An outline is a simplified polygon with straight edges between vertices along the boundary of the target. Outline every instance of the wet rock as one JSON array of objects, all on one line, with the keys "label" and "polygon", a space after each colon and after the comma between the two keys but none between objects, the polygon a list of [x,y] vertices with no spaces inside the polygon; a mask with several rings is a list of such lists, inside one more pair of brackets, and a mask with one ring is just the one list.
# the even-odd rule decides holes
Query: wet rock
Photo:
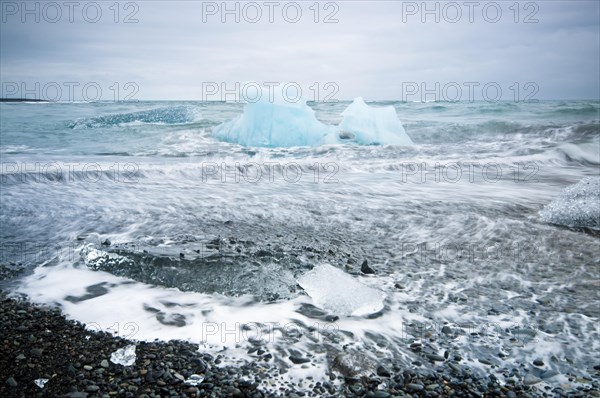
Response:
[{"label": "wet rock", "polygon": [[542,359],[540,358],[538,358],[534,360],[533,363],[536,366],[544,366],[544,363]]},{"label": "wet rock", "polygon": [[106,239],[100,244],[104,246],[109,246],[111,245],[111,241],[108,239]]},{"label": "wet rock", "polygon": [[9,377],[6,381],[6,384],[11,387],[13,387],[13,388],[18,386],[18,384],[14,378],[13,377]]},{"label": "wet rock", "polygon": [[453,371],[458,372],[460,371],[460,367],[456,364],[452,362],[449,362],[448,365]]},{"label": "wet rock", "polygon": [[387,392],[383,391],[376,391],[373,395],[374,398],[388,398],[392,395]]},{"label": "wet rock", "polygon": [[70,394],[65,397],[72,398],[87,398],[89,394],[85,392],[71,392]]},{"label": "wet rock", "polygon": [[391,372],[384,366],[383,365],[379,365],[377,368],[376,372],[378,376],[385,377],[391,377]]},{"label": "wet rock", "polygon": [[375,270],[368,265],[368,261],[365,259],[361,265],[361,272],[365,274],[375,274]]},{"label": "wet rock", "polygon": [[291,355],[289,358],[291,362],[292,362],[295,364],[301,364],[310,362],[310,359],[294,355]]},{"label": "wet rock", "polygon": [[406,389],[409,391],[415,392],[424,390],[424,386],[421,384],[413,383],[411,383],[406,386]]},{"label": "wet rock", "polygon": [[429,391],[433,391],[439,387],[439,384],[435,383],[431,384],[430,384],[426,386],[426,390]]},{"label": "wet rock", "polygon": [[559,374],[557,371],[553,370],[545,370],[547,371],[543,371],[540,375],[540,378],[544,380],[549,379]]},{"label": "wet rock", "polygon": [[358,395],[360,395],[364,394],[364,390],[362,385],[357,383],[355,384],[353,384],[349,387],[352,392]]},{"label": "wet rock", "polygon": [[38,358],[42,356],[43,354],[43,349],[37,348],[32,348],[30,352],[31,356],[34,357]]},{"label": "wet rock", "polygon": [[427,354],[427,358],[432,361],[435,361],[442,362],[446,359],[442,356],[437,354]]},{"label": "wet rock", "polygon": [[529,374],[525,376],[522,383],[528,386],[536,384],[542,381],[541,379],[533,375]]}]

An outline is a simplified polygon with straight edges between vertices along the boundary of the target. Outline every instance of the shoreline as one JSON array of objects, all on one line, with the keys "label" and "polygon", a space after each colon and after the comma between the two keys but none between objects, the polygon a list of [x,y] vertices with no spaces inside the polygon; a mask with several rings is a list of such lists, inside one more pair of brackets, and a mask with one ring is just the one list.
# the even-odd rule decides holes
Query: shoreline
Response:
[{"label": "shoreline", "polygon": [[[351,378],[338,375],[336,382],[322,383],[305,380],[308,387],[298,388],[292,381],[287,388],[267,389],[270,379],[281,376],[283,372],[270,362],[260,360],[233,366],[220,366],[221,358],[199,352],[197,344],[180,341],[133,342],[104,332],[89,331],[79,322],[66,319],[58,309],[37,305],[19,298],[8,298],[5,291],[0,291],[0,334],[3,354],[0,359],[0,396],[9,398],[18,397],[61,397],[70,398],[139,397],[144,398],[167,397],[299,397],[303,396],[356,397],[472,397],[534,397],[543,396],[536,387],[522,384],[503,385],[496,379],[481,379],[471,374],[468,368],[455,366],[454,373],[424,374],[417,369],[380,369],[371,377]],[[127,367],[110,362],[111,353],[130,344],[135,344],[137,357],[134,365]],[[600,396],[598,389],[582,388],[576,391],[564,391],[554,388],[548,394],[554,396]],[[206,378],[194,387],[183,382],[196,373]],[[49,379],[43,388],[36,386],[33,381],[40,378]]]}]

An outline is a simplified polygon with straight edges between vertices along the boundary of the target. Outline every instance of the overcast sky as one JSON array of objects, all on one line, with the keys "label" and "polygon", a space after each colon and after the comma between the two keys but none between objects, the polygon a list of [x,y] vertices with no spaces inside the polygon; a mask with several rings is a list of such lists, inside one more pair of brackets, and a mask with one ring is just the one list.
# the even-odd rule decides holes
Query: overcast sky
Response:
[{"label": "overcast sky", "polygon": [[503,98],[572,99],[598,99],[600,94],[600,10],[598,1],[550,1],[520,2],[516,8],[513,1],[446,2],[356,1],[314,2],[227,2],[230,13],[223,14],[223,2],[179,1],[149,1],[117,2],[113,1],[29,2],[1,0],[0,49],[0,74],[3,96],[33,96],[57,98],[57,86],[61,88],[60,100],[79,99],[85,94],[92,100],[98,87],[104,99],[124,98],[128,95],[135,99],[223,99],[223,88],[235,89],[235,82],[295,82],[306,99],[350,99],[360,95],[368,99],[443,99],[496,98],[498,88]]}]

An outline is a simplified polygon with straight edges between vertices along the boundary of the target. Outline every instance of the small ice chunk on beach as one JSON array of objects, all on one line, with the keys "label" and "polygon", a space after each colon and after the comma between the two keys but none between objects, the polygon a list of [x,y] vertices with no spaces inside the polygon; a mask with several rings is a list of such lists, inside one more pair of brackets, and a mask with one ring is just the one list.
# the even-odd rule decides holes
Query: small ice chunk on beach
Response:
[{"label": "small ice chunk on beach", "polygon": [[385,306],[383,304],[385,297],[384,293],[376,289],[364,285],[348,274],[341,270],[328,264],[321,264],[299,278],[298,283],[312,299],[316,305],[336,315],[340,315],[344,316],[353,315],[357,316],[375,313],[381,310]]},{"label": "small ice chunk on beach", "polygon": [[409,146],[413,145],[411,138],[407,135],[401,122],[399,119],[393,106],[379,107],[372,107],[366,104],[362,97],[357,97],[342,113],[343,119],[339,126],[340,130],[340,137],[346,137],[353,138],[357,143],[366,145],[377,144],[385,144]]},{"label": "small ice chunk on beach", "polygon": [[184,381],[184,385],[185,384],[192,386],[197,386],[201,384],[204,380],[204,375],[192,374]]},{"label": "small ice chunk on beach", "polygon": [[40,388],[41,389],[43,389],[45,385],[49,380],[50,379],[40,378],[34,380],[34,384]]},{"label": "small ice chunk on beach", "polygon": [[586,177],[577,183],[566,188],[562,192],[559,196],[545,207],[540,213],[541,217],[547,222],[554,224],[572,227],[587,227],[593,229],[600,230],[600,177]]},{"label": "small ice chunk on beach", "polygon": [[135,353],[136,345],[129,345],[125,347],[117,350],[111,354],[110,361],[116,364],[126,366],[131,366],[135,363],[136,359],[136,351]]},{"label": "small ice chunk on beach", "polygon": [[241,92],[243,99],[247,102],[242,115],[215,127],[212,132],[215,137],[230,142],[247,146],[272,147],[315,146],[320,145],[334,141],[334,130],[316,119],[314,110],[307,106],[305,99],[297,98],[292,89],[284,84],[272,87],[268,90],[258,85],[244,85],[250,87]]}]

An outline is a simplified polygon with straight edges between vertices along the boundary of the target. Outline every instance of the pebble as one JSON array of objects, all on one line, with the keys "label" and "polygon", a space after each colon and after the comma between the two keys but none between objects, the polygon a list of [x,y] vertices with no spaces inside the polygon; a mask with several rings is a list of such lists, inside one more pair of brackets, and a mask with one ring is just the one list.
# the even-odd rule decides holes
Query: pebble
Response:
[{"label": "pebble", "polygon": [[38,358],[42,356],[43,354],[43,349],[37,348],[32,348],[30,352],[33,357],[37,357]]},{"label": "pebble", "polygon": [[289,358],[291,362],[292,362],[295,364],[301,364],[306,363],[311,361],[309,359],[293,355],[292,354]]},{"label": "pebble", "polygon": [[452,362],[449,362],[448,365],[450,368],[456,372],[459,372],[460,371],[460,367]]},{"label": "pebble", "polygon": [[11,387],[17,387],[18,385],[18,383],[16,381],[13,377],[9,377],[6,381],[7,382],[5,383]]},{"label": "pebble", "polygon": [[365,274],[375,274],[375,270],[368,265],[368,261],[365,259],[361,265],[361,272]]},{"label": "pebble", "polygon": [[105,359],[101,361],[100,366],[103,368],[108,368],[109,366],[109,364],[107,360]]},{"label": "pebble", "polygon": [[544,366],[544,363],[542,359],[538,358],[534,360],[533,363],[536,366],[540,366],[538,367]]},{"label": "pebble", "polygon": [[391,377],[391,373],[387,368],[382,365],[379,365],[377,368],[376,372],[378,376],[385,377]]},{"label": "pebble", "polygon": [[536,384],[542,381],[541,379],[533,375],[529,374],[524,377],[523,382],[527,386]]},{"label": "pebble", "polygon": [[362,385],[357,383],[358,384],[353,384],[349,387],[351,391],[358,395],[362,395],[362,393],[364,393],[363,387]]},{"label": "pebble", "polygon": [[421,384],[411,383],[406,386],[407,390],[412,391],[422,391],[424,388],[425,387]]},{"label": "pebble", "polygon": [[68,395],[68,398],[87,398],[89,394],[84,392],[73,392]]},{"label": "pebble", "polygon": [[544,379],[549,379],[559,374],[557,371],[551,369],[549,370],[544,371],[540,374],[540,378],[546,380]]},{"label": "pebble", "polygon": [[446,359],[442,356],[437,354],[427,354],[427,358],[431,360],[432,361],[437,361],[442,362]]},{"label": "pebble", "polygon": [[376,391],[373,395],[374,398],[387,398],[391,396],[392,395],[384,391]]}]

